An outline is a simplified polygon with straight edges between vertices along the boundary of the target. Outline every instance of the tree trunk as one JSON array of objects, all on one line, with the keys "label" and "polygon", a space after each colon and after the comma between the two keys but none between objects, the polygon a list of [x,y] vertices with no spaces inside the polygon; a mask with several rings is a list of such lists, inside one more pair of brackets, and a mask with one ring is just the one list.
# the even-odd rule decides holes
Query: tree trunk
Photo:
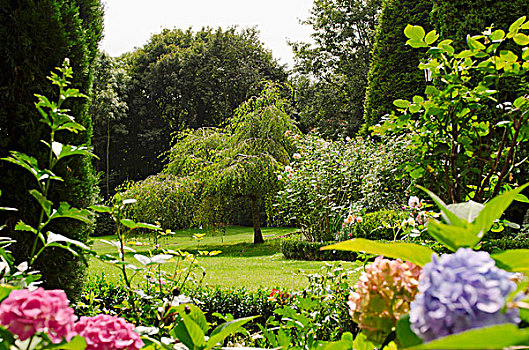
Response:
[{"label": "tree trunk", "polygon": [[261,230],[260,225],[260,221],[259,208],[258,201],[257,197],[253,196],[250,197],[252,209],[252,214],[254,233],[254,244],[263,243],[264,243],[264,241]]}]

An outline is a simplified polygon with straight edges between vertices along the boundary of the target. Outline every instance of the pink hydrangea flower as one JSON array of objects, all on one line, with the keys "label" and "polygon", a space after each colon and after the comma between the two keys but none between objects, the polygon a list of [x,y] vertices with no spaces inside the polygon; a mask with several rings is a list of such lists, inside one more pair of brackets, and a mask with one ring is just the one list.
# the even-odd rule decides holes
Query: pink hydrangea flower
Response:
[{"label": "pink hydrangea flower", "polygon": [[399,259],[391,260],[378,256],[372,264],[368,265],[355,286],[355,291],[349,298],[348,304],[350,308],[349,312],[353,319],[364,332],[368,339],[376,343],[382,343],[385,338],[395,326],[398,319],[409,311],[411,302],[414,298],[418,290],[418,283],[421,267],[409,262],[403,262]]},{"label": "pink hydrangea flower", "polygon": [[38,332],[45,332],[53,343],[59,343],[65,338],[69,341],[73,336],[72,330],[76,317],[63,290],[45,290],[41,287],[36,290],[32,291],[25,289],[12,291],[8,297],[0,304],[0,324],[4,325],[9,331],[18,336],[19,340],[26,340]]},{"label": "pink hydrangea flower", "polygon": [[94,317],[88,317],[82,316],[79,321],[75,324],[74,329],[76,333],[84,337],[87,343],[86,350],[96,350],[119,349],[135,350],[142,348],[144,344],[139,335],[134,331],[134,326],[122,318],[109,315],[100,314]]}]

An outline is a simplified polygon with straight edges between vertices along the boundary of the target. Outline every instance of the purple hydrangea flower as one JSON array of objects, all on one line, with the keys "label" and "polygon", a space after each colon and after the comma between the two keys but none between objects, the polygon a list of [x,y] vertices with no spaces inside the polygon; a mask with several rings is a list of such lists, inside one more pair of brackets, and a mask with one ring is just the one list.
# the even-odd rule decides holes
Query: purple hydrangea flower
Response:
[{"label": "purple hydrangea flower", "polygon": [[507,323],[516,323],[520,322],[518,309],[509,309],[502,313],[506,296],[516,289],[516,285],[510,278],[512,274],[496,267],[495,262],[487,252],[477,252],[467,248],[460,248],[455,254],[443,254],[440,258],[433,254],[432,262],[425,265],[419,282],[419,292],[410,306],[410,315],[411,329],[426,342],[441,337],[471,329]]}]

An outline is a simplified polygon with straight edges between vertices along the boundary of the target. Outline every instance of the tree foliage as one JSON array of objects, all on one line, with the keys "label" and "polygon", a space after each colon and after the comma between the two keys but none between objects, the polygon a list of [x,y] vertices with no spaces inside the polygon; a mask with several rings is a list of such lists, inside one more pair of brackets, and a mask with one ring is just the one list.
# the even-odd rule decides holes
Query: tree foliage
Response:
[{"label": "tree foliage", "polygon": [[120,137],[111,137],[116,135],[125,136],[127,132],[122,120],[127,116],[128,107],[125,101],[126,97],[125,90],[129,81],[129,78],[126,72],[119,64],[116,60],[105,53],[99,53],[94,62],[94,78],[92,90],[93,96],[89,111],[93,121],[94,133],[92,139],[95,153],[100,154],[100,159],[96,163],[96,170],[104,172],[103,179],[105,193],[107,200],[112,195],[113,188],[117,185],[115,181],[112,181],[115,176],[116,171],[115,167],[111,167],[110,164],[119,164],[120,147]]},{"label": "tree foliage", "polygon": [[261,82],[265,80],[282,82],[286,80],[286,73],[259,40],[258,33],[255,29],[243,29],[231,28],[226,30],[206,28],[199,31],[164,30],[159,34],[153,35],[150,41],[143,47],[125,56],[124,64],[129,73],[131,79],[126,92],[126,100],[129,110],[125,123],[128,134],[122,146],[123,163],[115,166],[126,170],[129,179],[140,179],[161,170],[163,162],[158,157],[169,148],[173,133],[189,128],[217,126],[230,117],[237,106],[251,96],[258,94],[262,87]]},{"label": "tree foliage", "polygon": [[417,69],[420,59],[425,55],[405,44],[404,28],[409,23],[423,26],[428,32],[430,29],[429,18],[432,6],[431,0],[423,0],[419,1],[413,0],[401,1],[385,0],[377,29],[369,76],[369,81],[366,94],[363,131],[367,133],[367,128],[379,122],[384,115],[389,114],[394,110],[393,101],[397,99],[408,99],[423,91],[426,85],[424,73]]},{"label": "tree foliage", "polygon": [[260,230],[259,209],[265,197],[277,187],[277,171],[289,162],[294,148],[289,136],[298,130],[291,119],[285,112],[285,101],[281,99],[277,87],[268,87],[257,97],[252,98],[237,108],[234,116],[228,120],[225,128],[202,128],[184,133],[170,152],[170,161],[165,171],[179,176],[192,176],[202,182],[203,207],[213,210],[215,206],[207,206],[212,201],[220,205],[229,205],[231,199],[243,197],[247,199],[252,211],[254,231],[254,243],[260,243],[264,241]]},{"label": "tree foliage", "polygon": [[337,0],[316,0],[311,11],[311,16],[303,23],[312,26],[314,44],[304,43],[292,43],[296,62],[294,71],[302,78],[293,79],[299,95],[298,105],[302,127],[309,129],[318,128],[323,135],[334,136],[354,133],[360,126],[363,114],[363,105],[374,36],[381,0],[355,0],[351,1]]},{"label": "tree foliage", "polygon": [[[40,139],[49,140],[49,131],[45,125],[38,122],[41,116],[34,106],[36,92],[47,97],[56,102],[58,93],[46,77],[55,67],[60,66],[66,57],[70,57],[70,64],[74,72],[73,86],[85,94],[89,93],[91,82],[90,65],[96,55],[98,42],[102,35],[102,7],[99,0],[79,0],[75,1],[53,0],[36,1],[25,0],[21,1],[4,1],[0,6],[0,61],[2,68],[0,80],[0,156],[4,157],[12,150],[34,155],[41,163],[45,158]],[[25,218],[35,225],[31,218],[39,218],[35,214],[39,210],[32,199],[27,194],[27,189],[32,187],[32,178],[13,165],[2,163],[2,176],[0,180],[0,188],[4,190],[1,201],[18,208],[18,212],[7,214],[2,212],[0,222],[7,222],[9,233],[20,243],[15,253],[17,260],[22,261],[27,257],[28,236],[12,230],[18,219]],[[49,197],[55,203],[66,201],[76,207],[85,207],[93,202],[97,194],[96,179],[90,159],[86,157],[77,157],[60,164],[54,171],[65,180],[51,187]],[[42,272],[46,285],[51,288],[63,288],[73,297],[73,291],[80,291],[83,270],[78,260],[72,258],[68,253],[56,252],[52,249],[37,267]],[[92,131],[91,121],[87,113],[88,105],[86,100],[77,99],[63,107],[71,108],[73,117],[87,129],[73,136],[59,133],[56,139],[64,144],[89,145]],[[55,232],[80,241],[85,241],[92,228],[86,224],[65,220],[54,228]]]},{"label": "tree foliage", "polygon": [[[412,100],[397,100],[393,102],[398,108],[398,113],[376,130],[380,133],[407,133],[410,137],[410,146],[418,155],[416,162],[405,164],[407,170],[413,178],[424,178],[429,187],[433,188],[451,203],[457,203],[469,199],[479,202],[497,195],[511,184],[516,184],[518,167],[527,154],[519,154],[520,146],[529,142],[529,104],[526,91],[520,91],[512,101],[502,90],[505,80],[523,81],[529,71],[529,38],[525,32],[529,27],[524,16],[513,23],[507,31],[501,30],[487,31],[481,36],[467,36],[467,50],[455,51],[451,40],[438,41],[438,36],[435,31],[427,33],[419,26],[408,25],[403,33],[410,39],[406,42],[414,48],[428,47],[428,60],[420,65],[420,69],[430,69],[434,82],[425,89],[425,96],[414,96]],[[521,57],[506,48],[506,44],[513,42],[523,48]]]}]

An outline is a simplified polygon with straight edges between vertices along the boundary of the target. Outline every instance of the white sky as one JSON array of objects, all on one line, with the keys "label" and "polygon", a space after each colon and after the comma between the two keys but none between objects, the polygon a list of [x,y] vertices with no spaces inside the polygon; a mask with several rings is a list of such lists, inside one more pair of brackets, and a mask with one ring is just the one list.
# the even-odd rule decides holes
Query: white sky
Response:
[{"label": "white sky", "polygon": [[100,47],[112,56],[118,56],[135,48],[143,46],[153,34],[158,33],[164,28],[177,28],[186,29],[190,27],[197,31],[205,26],[226,28],[232,25],[238,25],[242,27],[251,27],[256,26],[260,33],[260,39],[280,62],[292,66],[292,51],[285,41],[310,41],[311,27],[299,23],[300,19],[306,19],[312,6],[312,0],[171,0],[105,0],[105,34]]}]

